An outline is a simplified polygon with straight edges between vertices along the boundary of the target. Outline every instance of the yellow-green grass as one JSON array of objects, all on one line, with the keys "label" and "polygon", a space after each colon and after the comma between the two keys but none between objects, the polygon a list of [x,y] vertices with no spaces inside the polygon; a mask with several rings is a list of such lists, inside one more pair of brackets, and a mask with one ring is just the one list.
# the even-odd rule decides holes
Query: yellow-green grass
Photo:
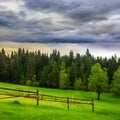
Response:
[{"label": "yellow-green grass", "polygon": [[[111,93],[102,93],[101,96],[101,100],[99,101],[96,99],[97,95],[95,92],[87,92],[81,91],[65,90],[55,89],[41,88],[24,86],[11,84],[3,83],[0,82],[0,87],[14,88],[18,89],[31,90],[36,91],[37,88],[41,94],[46,94],[50,95],[71,97],[82,98],[95,98],[95,111],[93,114],[92,110],[91,105],[86,105],[79,104],[81,105],[70,104],[70,108],[68,111],[67,106],[67,104],[63,103],[50,102],[44,101],[39,101],[39,106],[36,106],[36,101],[35,99],[25,98],[18,98],[0,99],[0,120],[120,120],[120,98],[119,98],[115,96]],[[0,98],[5,97],[0,95]]]}]

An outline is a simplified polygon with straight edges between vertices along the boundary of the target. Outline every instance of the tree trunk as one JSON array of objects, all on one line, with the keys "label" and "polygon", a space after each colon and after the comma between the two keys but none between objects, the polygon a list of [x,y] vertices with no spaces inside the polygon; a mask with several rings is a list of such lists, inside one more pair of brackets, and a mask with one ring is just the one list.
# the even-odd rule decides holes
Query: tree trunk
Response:
[{"label": "tree trunk", "polygon": [[98,89],[98,100],[100,100],[100,95],[101,93]]}]

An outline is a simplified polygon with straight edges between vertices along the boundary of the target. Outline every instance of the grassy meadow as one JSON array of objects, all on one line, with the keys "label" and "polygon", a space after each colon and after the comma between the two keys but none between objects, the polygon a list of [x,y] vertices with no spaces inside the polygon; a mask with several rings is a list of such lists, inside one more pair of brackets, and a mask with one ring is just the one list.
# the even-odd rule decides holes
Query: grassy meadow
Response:
[{"label": "grassy meadow", "polygon": [[[92,112],[92,110],[91,105],[81,104],[76,104],[78,105],[72,104],[70,104],[70,108],[68,111],[67,106],[67,104],[48,101],[39,101],[39,106],[36,106],[36,101],[35,99],[25,98],[18,98],[0,99],[0,116],[0,120],[120,120],[120,98],[118,97],[117,97],[111,93],[102,93],[101,95],[101,99],[99,102],[96,98],[97,98],[97,94],[94,92],[77,91],[69,90],[52,89],[44,88],[31,87],[18,85],[9,84],[0,82],[0,87],[14,88],[19,89],[30,90],[34,90],[39,89],[39,91],[41,94],[45,94],[59,96],[73,97],[80,98],[95,98],[95,108],[95,112]],[[5,97],[1,95],[0,95],[0,98]]]}]

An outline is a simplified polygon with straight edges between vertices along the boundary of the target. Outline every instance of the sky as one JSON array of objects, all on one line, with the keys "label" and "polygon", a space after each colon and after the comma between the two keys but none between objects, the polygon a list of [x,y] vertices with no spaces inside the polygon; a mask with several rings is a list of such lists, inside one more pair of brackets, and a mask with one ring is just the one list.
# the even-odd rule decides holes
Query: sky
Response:
[{"label": "sky", "polygon": [[66,0],[0,0],[0,41],[6,41],[29,42],[62,42],[79,43],[110,42],[119,42],[120,36],[120,0]]},{"label": "sky", "polygon": [[[66,55],[68,55],[70,52],[71,49],[74,53],[74,55],[75,57],[78,52],[80,55],[84,55],[86,52],[86,51],[88,47],[91,54],[92,55],[94,55],[94,57],[100,56],[101,57],[106,58],[104,57],[111,58],[113,56],[117,55],[117,57],[120,57],[120,48],[115,45],[109,47],[105,47],[105,44],[104,46],[99,44],[85,43],[78,43],[80,44],[76,43],[73,44],[69,43],[64,43],[66,44],[62,43],[31,43],[33,42],[28,43],[28,42],[26,43],[22,42],[24,43],[18,42],[0,42],[0,49],[1,51],[3,47],[3,45],[6,53],[7,54],[11,54],[12,50],[13,51],[17,52],[18,50],[18,48],[24,48],[25,50],[29,50],[31,52],[40,50],[42,54],[43,53],[50,55],[53,51],[53,50],[57,49],[55,50],[59,51],[61,56]],[[119,45],[120,47],[120,44]]]},{"label": "sky", "polygon": [[120,0],[65,0],[0,0],[0,42],[10,41],[15,42],[22,42],[49,43],[89,43],[93,45],[99,45],[104,46],[108,48],[112,46],[119,47],[120,43]]}]

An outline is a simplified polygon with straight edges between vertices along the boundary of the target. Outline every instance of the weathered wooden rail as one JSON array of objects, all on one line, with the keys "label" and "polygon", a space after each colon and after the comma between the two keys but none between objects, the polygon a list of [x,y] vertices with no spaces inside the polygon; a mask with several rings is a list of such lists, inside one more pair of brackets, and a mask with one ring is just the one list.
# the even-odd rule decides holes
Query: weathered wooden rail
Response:
[{"label": "weathered wooden rail", "polygon": [[36,99],[36,105],[39,105],[39,100],[50,101],[56,102],[67,103],[67,107],[69,110],[70,104],[87,104],[92,106],[92,110],[94,113],[94,101],[93,99],[81,98],[75,98],[65,97],[55,96],[43,94],[39,94],[39,91],[38,90],[34,91],[28,90],[15,89],[7,88],[0,87],[0,95],[3,95],[7,97],[4,97],[0,98],[1,99],[6,99],[16,97],[20,97],[31,98]]}]

